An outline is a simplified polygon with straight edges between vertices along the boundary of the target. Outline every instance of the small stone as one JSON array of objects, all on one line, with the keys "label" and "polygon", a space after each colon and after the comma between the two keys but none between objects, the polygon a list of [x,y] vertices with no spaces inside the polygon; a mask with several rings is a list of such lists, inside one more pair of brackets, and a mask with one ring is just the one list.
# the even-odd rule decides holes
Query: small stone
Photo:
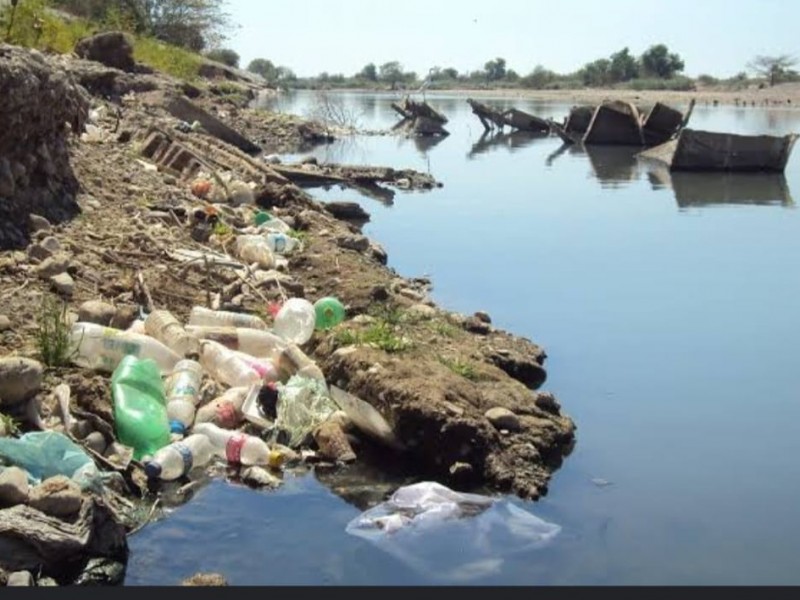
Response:
[{"label": "small stone", "polygon": [[66,272],[70,265],[69,257],[59,254],[45,259],[42,263],[33,270],[40,279],[47,279]]},{"label": "small stone", "polygon": [[166,185],[168,185],[173,186],[177,184],[177,179],[173,176],[169,175],[165,175],[163,180]]},{"label": "small stone", "polygon": [[435,317],[437,313],[436,309],[430,306],[423,304],[416,304],[407,309],[412,313],[424,318],[431,318]]},{"label": "small stone", "polygon": [[50,278],[51,286],[59,293],[68,296],[72,296],[74,292],[75,282],[71,276],[67,273],[61,273]]},{"label": "small stone", "polygon": [[317,165],[319,160],[315,157],[313,156],[309,156],[304,158],[300,161],[300,164],[305,165]]},{"label": "small stone", "polygon": [[76,483],[67,477],[59,475],[48,479],[31,490],[29,497],[29,505],[33,508],[54,517],[69,517],[75,514],[80,510],[83,500],[80,489]]},{"label": "small stone", "polygon": [[49,252],[53,255],[61,251],[62,249],[61,243],[55,237],[51,236],[47,236],[39,242],[39,245]]},{"label": "small stone", "polygon": [[117,138],[117,142],[123,144],[128,143],[133,137],[133,132],[130,130],[124,130],[119,133]]},{"label": "small stone", "polygon": [[11,320],[5,315],[0,315],[0,332],[6,331],[10,329],[11,329],[12,325]]},{"label": "small stone", "polygon": [[29,217],[29,224],[30,230],[34,232],[39,231],[49,230],[51,227],[51,223],[45,218],[39,215],[31,214]]},{"label": "small stone", "polygon": [[442,404],[446,408],[448,412],[455,416],[463,416],[464,412],[464,409],[448,401],[443,401]]},{"label": "small stone", "polygon": [[374,323],[376,319],[370,315],[362,314],[351,319],[351,323],[359,325],[366,325]]},{"label": "small stone", "polygon": [[267,470],[261,467],[253,466],[242,470],[241,475],[242,480],[248,483],[261,487],[267,487],[276,488],[283,484],[281,480],[273,475]]},{"label": "small stone", "polygon": [[114,316],[111,320],[110,327],[123,330],[128,329],[131,325],[139,316],[138,308],[134,306],[123,306],[117,308]]},{"label": "small stone", "polygon": [[87,447],[101,455],[106,451],[107,445],[105,438],[100,432],[94,431],[84,438],[83,442]]},{"label": "small stone", "polygon": [[474,314],[474,317],[486,324],[491,324],[492,322],[490,315],[486,312],[482,311],[479,311]]},{"label": "small stone", "polygon": [[228,586],[228,582],[222,575],[214,573],[198,573],[180,583],[182,586],[193,587],[203,587],[224,586]]},{"label": "small stone", "polygon": [[521,424],[518,416],[508,409],[500,407],[496,407],[487,411],[484,416],[490,421],[495,428],[499,430],[518,431],[521,429]]},{"label": "small stone", "polygon": [[27,473],[23,470],[17,467],[9,467],[0,472],[0,506],[5,507],[10,507],[27,503],[29,495],[29,487]]},{"label": "small stone", "polygon": [[536,406],[552,414],[560,415],[561,406],[553,394],[549,392],[538,392],[536,395],[535,402]]},{"label": "small stone", "polygon": [[491,329],[490,325],[473,316],[465,320],[463,327],[468,331],[478,334],[482,335],[486,335],[490,333]]},{"label": "small stone", "polygon": [[455,478],[460,479],[464,478],[468,478],[472,476],[474,472],[474,468],[471,464],[463,462],[455,462],[449,469],[450,475]]},{"label": "small stone", "polygon": [[117,310],[113,305],[100,301],[92,300],[84,303],[80,306],[77,319],[81,322],[92,323],[105,326],[109,326],[112,320],[116,314]]},{"label": "small stone", "polygon": [[33,577],[31,573],[27,571],[19,571],[10,574],[8,577],[7,584],[8,587],[34,587],[34,582]]},{"label": "small stone", "polygon": [[388,263],[388,254],[384,247],[376,242],[371,241],[369,249],[371,255],[374,260],[380,264],[385,265]]},{"label": "small stone", "polygon": [[42,364],[35,360],[21,357],[9,357],[0,359],[0,405],[16,405],[34,396],[41,388],[44,370]]},{"label": "small stone", "polygon": [[325,458],[339,462],[352,462],[356,460],[356,456],[345,435],[341,427],[338,423],[329,420],[318,427],[313,433],[314,439],[318,445],[320,454]]},{"label": "small stone", "polygon": [[411,288],[403,287],[399,289],[398,293],[403,296],[409,299],[413,300],[417,302],[421,302],[425,299],[425,295]]},{"label": "small stone", "polygon": [[364,252],[369,248],[370,244],[369,240],[366,236],[360,235],[347,235],[338,237],[336,241],[339,246],[346,249],[350,249],[359,252]]},{"label": "small stone", "polygon": [[389,299],[389,290],[384,285],[378,285],[373,287],[370,293],[371,298],[376,301],[381,302],[385,301]]},{"label": "small stone", "polygon": [[40,262],[46,260],[54,254],[39,243],[28,245],[27,252],[28,258],[32,261],[36,262]]}]

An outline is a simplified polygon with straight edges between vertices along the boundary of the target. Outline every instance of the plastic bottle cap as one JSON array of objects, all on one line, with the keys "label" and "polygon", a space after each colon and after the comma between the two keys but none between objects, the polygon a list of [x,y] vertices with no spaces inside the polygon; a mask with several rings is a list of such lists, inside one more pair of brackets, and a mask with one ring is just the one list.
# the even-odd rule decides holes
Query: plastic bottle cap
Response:
[{"label": "plastic bottle cap", "polygon": [[184,424],[176,420],[171,420],[170,423],[170,429],[171,433],[181,434],[182,435],[186,433],[186,428]]},{"label": "plastic bottle cap", "polygon": [[269,213],[262,211],[260,211],[255,214],[254,219],[255,225],[259,226],[273,219]]},{"label": "plastic bottle cap", "polygon": [[162,467],[158,463],[152,462],[147,462],[144,466],[144,470],[147,477],[152,479],[156,479],[160,477],[162,471]]}]

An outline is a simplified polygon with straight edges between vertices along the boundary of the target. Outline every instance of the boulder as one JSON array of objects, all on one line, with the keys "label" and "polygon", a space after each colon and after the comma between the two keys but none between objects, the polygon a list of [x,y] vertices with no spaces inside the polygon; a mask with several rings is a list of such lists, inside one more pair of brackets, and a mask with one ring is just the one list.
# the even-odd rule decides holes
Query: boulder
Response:
[{"label": "boulder", "polygon": [[66,272],[70,265],[69,259],[66,255],[60,254],[58,255],[47,258],[34,269],[34,273],[41,279],[49,279],[55,276]]},{"label": "boulder", "polygon": [[27,473],[23,470],[17,467],[9,467],[0,472],[0,507],[5,507],[14,506],[27,503],[29,496],[29,487]]},{"label": "boulder", "polygon": [[368,238],[362,235],[345,235],[337,238],[337,243],[340,247],[353,250],[359,252],[364,252],[371,246]]},{"label": "boulder", "polygon": [[50,222],[45,218],[39,215],[31,214],[29,217],[29,227],[32,232],[45,231],[49,230],[52,226]]},{"label": "boulder", "polygon": [[12,325],[11,320],[5,315],[0,315],[0,332],[2,332],[11,329]]},{"label": "boulder", "polygon": [[8,587],[34,587],[34,582],[32,574],[28,571],[20,571],[9,574],[7,584]]},{"label": "boulder", "polygon": [[336,218],[341,220],[362,222],[370,220],[370,215],[359,204],[355,202],[336,201],[326,203],[325,207],[328,212]]},{"label": "boulder", "polygon": [[31,490],[29,497],[29,506],[45,514],[55,517],[70,517],[78,513],[81,507],[83,500],[79,486],[72,480],[64,476],[55,476],[45,481]]},{"label": "boulder", "polygon": [[510,410],[502,407],[497,407],[487,410],[484,416],[485,416],[497,430],[505,430],[513,432],[519,431],[521,428],[521,424],[518,416]]},{"label": "boulder", "polygon": [[83,303],[80,307],[78,313],[78,320],[81,322],[93,323],[105,326],[109,326],[117,313],[117,309],[113,305],[100,301],[93,300]]},{"label": "boulder", "polygon": [[67,296],[72,296],[74,292],[75,283],[72,277],[68,273],[64,272],[50,278],[51,286],[60,294]]},{"label": "boulder", "polygon": [[133,45],[126,34],[112,31],[97,34],[80,40],[75,47],[75,53],[81,58],[101,63],[107,66],[119,69],[128,72],[135,72],[136,64],[133,57]]},{"label": "boulder", "polygon": [[34,396],[41,388],[44,370],[43,365],[36,360],[19,357],[8,357],[0,359],[0,406],[16,405]]}]

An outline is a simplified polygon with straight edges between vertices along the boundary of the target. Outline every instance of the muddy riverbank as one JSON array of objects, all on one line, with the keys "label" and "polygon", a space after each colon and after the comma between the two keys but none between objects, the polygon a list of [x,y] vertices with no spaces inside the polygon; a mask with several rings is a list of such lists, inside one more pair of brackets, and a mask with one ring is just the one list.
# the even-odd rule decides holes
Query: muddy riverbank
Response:
[{"label": "muddy riverbank", "polygon": [[[383,461],[408,460],[419,477],[430,477],[459,489],[483,488],[538,499],[574,442],[575,427],[552,394],[540,390],[546,379],[545,351],[530,341],[493,328],[490,314],[458,315],[439,308],[428,297],[431,281],[405,278],[387,266],[388,256],[378,243],[363,236],[346,205],[327,208],[294,183],[296,172],[282,171],[232,145],[227,125],[267,152],[298,152],[325,139],[327,128],[300,120],[243,108],[238,103],[160,75],[125,73],[95,63],[62,57],[54,59],[3,46],[9,64],[40,71],[42,82],[63,82],[63,70],[74,104],[60,120],[72,122],[70,133],[56,123],[40,131],[41,121],[30,119],[5,124],[2,143],[16,152],[4,170],[1,196],[14,198],[0,255],[0,356],[41,360],[43,304],[48,297],[63,302],[66,323],[90,318],[119,329],[128,328],[144,310],[167,309],[184,323],[193,306],[208,306],[271,318],[267,305],[295,297],[313,300],[334,295],[347,306],[347,320],[329,332],[317,331],[304,349],[317,363],[328,381],[371,404],[390,425],[403,450],[384,451]],[[63,383],[71,389],[70,409],[88,421],[105,448],[97,453],[97,436],[73,436],[96,459],[99,470],[116,470],[124,481],[109,494],[84,492],[70,518],[75,529],[62,544],[72,549],[68,566],[62,552],[28,551],[22,561],[18,549],[36,547],[26,532],[26,522],[38,522],[38,509],[19,499],[0,511],[0,540],[16,551],[15,560],[0,558],[0,569],[34,571],[58,583],[72,583],[93,559],[124,566],[125,544],[119,532],[135,530],[154,511],[160,488],[147,480],[138,461],[121,465],[96,455],[116,441],[109,376],[77,368],[37,363],[42,373],[19,400],[0,389],[0,411],[16,419],[21,432],[44,428],[65,431],[54,392]],[[266,210],[289,225],[303,248],[276,269],[236,269],[184,257],[231,253],[237,232],[252,224],[258,210]],[[428,188],[435,183],[425,174],[379,170],[369,185]],[[231,178],[220,203],[202,201],[192,185],[205,169],[217,183],[222,172]],[[199,127],[176,116],[175,99],[188,94],[206,113]],[[47,110],[48,86],[27,97],[30,115]],[[114,524],[113,534],[82,537],[86,523]],[[302,468],[337,468],[312,448]],[[63,175],[63,188],[36,187],[48,173]],[[333,175],[363,185],[363,174],[340,168]],[[320,166],[309,163],[294,168],[320,177]],[[234,181],[248,186],[243,199],[232,193]],[[87,302],[103,303],[101,312],[88,317]],[[120,570],[112,565],[103,576],[115,582]],[[60,527],[52,516],[41,521],[43,529]],[[37,189],[35,202],[27,202],[22,190]],[[0,71],[0,80],[14,82],[12,70]],[[50,148],[64,148],[64,155],[52,160]],[[59,210],[47,210],[54,197],[64,204]],[[13,119],[19,107],[11,106],[3,118]],[[353,430],[356,448],[367,439]]]}]

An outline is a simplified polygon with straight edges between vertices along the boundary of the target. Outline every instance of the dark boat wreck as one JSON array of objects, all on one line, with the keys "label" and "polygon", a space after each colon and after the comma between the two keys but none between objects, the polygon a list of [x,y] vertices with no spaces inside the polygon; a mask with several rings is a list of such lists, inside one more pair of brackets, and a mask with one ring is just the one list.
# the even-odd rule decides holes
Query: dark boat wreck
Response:
[{"label": "dark boat wreck", "polygon": [[783,173],[798,135],[790,134],[785,136],[753,135],[741,135],[684,129],[677,138],[638,154],[639,158],[656,161],[667,165],[670,171],[729,172],[760,172]]},{"label": "dark boat wreck", "polygon": [[449,121],[445,116],[434,109],[426,102],[417,102],[407,97],[401,102],[395,102],[390,105],[402,118],[392,129],[396,131],[405,131],[409,137],[418,136],[446,136],[450,134],[443,126]]},{"label": "dark boat wreck", "polygon": [[504,111],[500,111],[489,106],[471,99],[467,99],[467,102],[470,106],[474,114],[478,117],[487,132],[496,128],[501,130],[506,126],[522,131],[533,132],[549,133],[551,128],[550,122],[520,110],[513,108]]}]

